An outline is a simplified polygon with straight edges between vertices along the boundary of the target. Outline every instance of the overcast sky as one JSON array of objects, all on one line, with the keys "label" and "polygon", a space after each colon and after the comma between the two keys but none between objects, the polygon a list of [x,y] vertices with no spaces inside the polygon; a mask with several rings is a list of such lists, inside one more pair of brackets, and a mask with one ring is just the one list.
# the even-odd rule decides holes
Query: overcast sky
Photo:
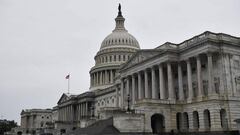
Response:
[{"label": "overcast sky", "polygon": [[39,108],[51,108],[56,105],[62,93],[67,92],[67,81],[65,77],[69,72],[71,75],[71,93],[79,94],[89,90],[89,70],[94,64],[94,57],[100,47],[102,40],[114,29],[115,25],[114,19],[117,15],[117,7],[119,2],[122,3],[122,11],[125,18],[125,27],[139,42],[142,49],[154,48],[168,41],[175,43],[179,43],[205,31],[220,32],[240,37],[240,0],[138,0],[57,0],[0,0],[0,114],[1,118],[20,121],[20,113],[22,109]]}]

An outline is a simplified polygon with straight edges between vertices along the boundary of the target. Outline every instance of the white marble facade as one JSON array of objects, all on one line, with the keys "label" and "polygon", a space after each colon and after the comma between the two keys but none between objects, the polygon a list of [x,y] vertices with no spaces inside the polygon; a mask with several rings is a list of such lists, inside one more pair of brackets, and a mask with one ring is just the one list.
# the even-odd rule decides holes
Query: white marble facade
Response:
[{"label": "white marble facade", "polygon": [[[90,70],[90,91],[77,95],[63,94],[56,107],[58,120],[56,120],[58,129],[78,127],[83,127],[98,120],[107,118],[109,115],[103,115],[109,108],[124,111],[130,106],[131,111],[131,115],[119,115],[113,118],[123,121],[124,126],[132,129],[125,130],[118,121],[115,125],[122,131],[138,131],[137,127],[143,127],[144,132],[168,132],[172,130],[181,131],[211,131],[234,130],[237,128],[234,120],[240,118],[240,38],[221,33],[214,33],[207,31],[183,42],[179,44],[175,44],[168,42],[160,46],[153,49],[141,49],[138,42],[124,27],[124,18],[120,9],[116,20],[116,26],[112,33],[105,38],[102,43],[100,48],[95,57],[95,64]],[[142,123],[135,127],[133,122],[127,127],[128,122],[118,116],[131,117],[134,119],[139,119]]]}]

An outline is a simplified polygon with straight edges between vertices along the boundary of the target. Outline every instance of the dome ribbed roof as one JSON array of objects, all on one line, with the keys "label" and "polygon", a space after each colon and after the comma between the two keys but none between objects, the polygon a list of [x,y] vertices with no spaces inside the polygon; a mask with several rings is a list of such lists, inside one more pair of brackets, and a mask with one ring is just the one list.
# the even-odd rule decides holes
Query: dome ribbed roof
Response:
[{"label": "dome ribbed roof", "polygon": [[112,32],[112,33],[107,36],[103,41],[101,45],[100,50],[111,48],[117,48],[121,47],[128,48],[136,49],[140,49],[138,42],[135,37],[128,33],[129,32],[125,29],[124,24],[125,19],[124,18],[122,15],[121,10],[119,10],[117,18],[115,19],[116,23],[116,27],[115,28]]},{"label": "dome ribbed roof", "polygon": [[127,32],[123,31],[116,31],[112,33],[105,38],[102,43],[101,46],[100,50],[106,49],[108,48],[125,47],[136,49],[140,49],[138,42],[132,35]]}]

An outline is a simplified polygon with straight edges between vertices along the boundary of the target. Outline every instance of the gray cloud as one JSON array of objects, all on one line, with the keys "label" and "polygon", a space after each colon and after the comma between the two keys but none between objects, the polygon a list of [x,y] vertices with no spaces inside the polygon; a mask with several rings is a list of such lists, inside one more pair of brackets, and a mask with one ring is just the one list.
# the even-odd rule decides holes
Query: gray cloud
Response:
[{"label": "gray cloud", "polygon": [[71,0],[43,0],[39,1],[35,0],[0,0],[0,88],[0,114],[9,119],[13,119],[19,122],[21,109],[28,108],[49,108],[54,106],[62,93],[67,91],[67,82],[64,77],[70,72],[71,74],[71,92],[78,94],[88,90],[89,86],[89,70],[94,64],[94,57],[100,47],[102,41],[113,29],[115,24],[114,19],[117,14],[117,6],[119,2],[122,3],[123,14],[126,19],[125,24],[129,32],[136,37],[142,48],[153,48],[162,44],[167,41],[178,43],[190,38],[207,30],[215,32],[221,32],[230,34],[236,36],[240,36],[240,16],[239,12],[240,8],[240,0],[203,0],[199,1],[193,0],[186,0],[182,1],[176,0],[161,1],[157,0],[146,1],[142,0],[134,0],[128,1],[120,0],[116,1],[108,0],[95,1]]}]

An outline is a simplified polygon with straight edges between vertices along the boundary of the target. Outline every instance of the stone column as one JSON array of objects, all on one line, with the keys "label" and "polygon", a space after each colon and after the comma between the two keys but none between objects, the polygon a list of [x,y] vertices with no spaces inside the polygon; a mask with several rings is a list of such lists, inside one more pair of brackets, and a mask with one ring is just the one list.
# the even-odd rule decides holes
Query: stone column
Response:
[{"label": "stone column", "polygon": [[143,98],[142,85],[141,72],[138,72],[138,99],[142,99]]},{"label": "stone column", "polygon": [[67,105],[66,110],[66,121],[70,120],[69,119],[69,107]]},{"label": "stone column", "polygon": [[126,80],[127,80],[126,85],[126,91],[127,97],[129,95],[130,97],[130,80],[129,79],[131,78],[127,77]]},{"label": "stone column", "polygon": [[67,119],[69,122],[70,118],[70,106],[68,106],[67,109]]},{"label": "stone column", "polygon": [[69,113],[70,117],[70,121],[74,120],[73,119],[74,114],[73,116],[74,113],[73,112],[72,105],[70,105],[69,109],[70,107],[70,115]]},{"label": "stone column", "polygon": [[61,121],[61,108],[59,108],[58,111],[58,120]]},{"label": "stone column", "polygon": [[62,107],[60,111],[61,113],[61,121],[63,121],[63,109]]},{"label": "stone column", "polygon": [[93,73],[94,77],[94,84],[92,85],[96,86],[96,73]]},{"label": "stone column", "polygon": [[63,121],[65,121],[66,117],[66,112],[65,114],[66,110],[65,112],[65,106],[63,109]]},{"label": "stone column", "polygon": [[124,106],[124,80],[125,79],[121,78],[121,103],[122,101],[121,105],[122,109]]},{"label": "stone column", "polygon": [[69,120],[69,106],[67,106],[66,109],[66,118],[68,122]]},{"label": "stone column", "polygon": [[105,71],[103,69],[102,74],[102,84],[105,84]]},{"label": "stone column", "polygon": [[77,113],[78,121],[80,121],[80,104],[79,102],[77,106],[78,110]]},{"label": "stone column", "polygon": [[80,103],[80,119],[82,119],[82,109],[83,111],[82,107],[82,103]]},{"label": "stone column", "polygon": [[160,83],[159,81],[160,89],[160,99],[165,99],[166,98],[165,89],[164,79],[163,70],[163,66],[161,63],[159,66],[159,79]]},{"label": "stone column", "polygon": [[135,102],[135,78],[133,74],[132,76],[132,104],[136,103]]},{"label": "stone column", "polygon": [[99,85],[99,72],[96,72],[96,85]]},{"label": "stone column", "polygon": [[199,55],[196,57],[197,61],[197,74],[198,88],[198,97],[200,97],[201,99],[203,92],[202,78],[201,63],[200,55]]},{"label": "stone column", "polygon": [[104,84],[101,82],[103,82],[103,78],[102,71],[100,71],[100,85]]},{"label": "stone column", "polygon": [[78,105],[76,105],[76,110],[75,115],[76,119],[75,117],[74,120],[78,121]]},{"label": "stone column", "polygon": [[208,94],[211,94],[209,95],[214,94],[215,94],[215,92],[213,84],[213,74],[212,70],[213,68],[212,57],[212,53],[207,53],[208,61]]},{"label": "stone column", "polygon": [[158,94],[156,86],[156,76],[154,67],[152,67],[151,70],[152,84],[152,97],[153,99],[157,99],[158,98]]},{"label": "stone column", "polygon": [[116,88],[116,107],[119,107],[119,85],[117,85]]},{"label": "stone column", "polygon": [[175,94],[173,86],[173,80],[172,69],[171,64],[169,61],[167,64],[168,81],[168,89],[169,95],[168,99],[170,100],[174,100],[175,98]]},{"label": "stone column", "polygon": [[149,98],[149,91],[148,86],[149,88],[148,79],[147,68],[144,72],[144,79],[145,83],[144,81],[145,91],[145,98]]},{"label": "stone column", "polygon": [[81,115],[82,119],[84,115],[84,107],[82,102],[81,104]]},{"label": "stone column", "polygon": [[94,74],[91,74],[91,86],[95,85],[94,84]]},{"label": "stone column", "polygon": [[108,84],[109,83],[109,79],[108,76],[109,78],[108,74],[108,70],[105,70],[105,84]]},{"label": "stone column", "polygon": [[62,109],[62,121],[64,121],[65,117],[65,112],[63,107]]},{"label": "stone column", "polygon": [[187,69],[188,83],[188,100],[192,100],[193,96],[192,81],[192,71],[191,66],[190,59],[187,59],[186,61],[187,65]]},{"label": "stone column", "polygon": [[178,66],[178,79],[179,93],[179,100],[184,100],[183,84],[182,70],[181,64],[179,61]]},{"label": "stone column", "polygon": [[88,102],[86,102],[85,105],[85,116],[88,117]]},{"label": "stone column", "polygon": [[84,119],[85,113],[84,102],[80,105],[82,105],[82,116]]},{"label": "stone column", "polygon": [[113,83],[113,70],[110,70],[110,82]]},{"label": "stone column", "polygon": [[66,121],[66,107],[64,107],[64,121]]},{"label": "stone column", "polygon": [[94,86],[98,85],[97,84],[97,75],[98,74],[94,73]]}]

